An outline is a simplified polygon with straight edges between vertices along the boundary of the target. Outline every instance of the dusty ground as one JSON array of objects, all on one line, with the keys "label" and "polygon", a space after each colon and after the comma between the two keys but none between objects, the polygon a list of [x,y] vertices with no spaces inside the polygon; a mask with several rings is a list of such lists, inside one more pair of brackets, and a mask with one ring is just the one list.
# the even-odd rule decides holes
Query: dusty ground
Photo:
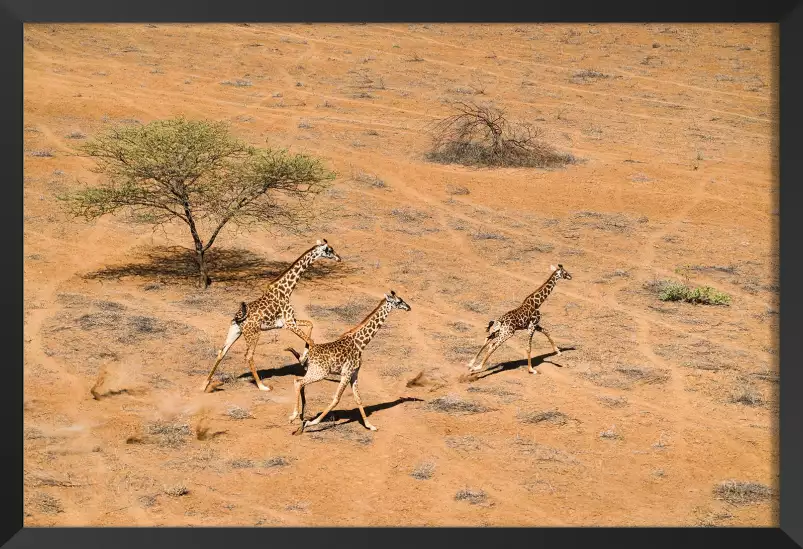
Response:
[{"label": "dusty ground", "polygon": [[[748,504],[716,495],[715,487],[729,479],[777,487],[777,257],[774,251],[773,36],[769,25],[135,25],[27,25],[25,32],[25,525],[776,525],[777,495]],[[157,233],[112,217],[90,225],[66,218],[53,195],[94,178],[86,160],[70,155],[73,145],[113,124],[179,115],[231,121],[234,132],[252,142],[286,146],[321,156],[341,175],[325,199],[340,215],[306,238],[228,233],[220,242],[213,287],[199,292],[169,248],[190,243],[180,228]],[[282,347],[299,341],[289,333],[263,336],[256,359],[272,393],[256,391],[238,343],[222,366],[220,391],[198,393],[239,301],[256,298],[264,283],[323,235],[345,260],[326,275],[305,274],[292,298],[300,317],[315,321],[315,339],[326,341],[360,321],[390,288],[412,305],[412,313],[395,312],[365,352],[360,389],[377,432],[364,430],[349,391],[324,428],[295,438],[289,424],[294,363]],[[480,170],[427,163],[425,125],[449,112],[447,99],[493,99],[515,118],[535,122],[553,145],[584,160],[561,170]],[[539,376],[526,373],[526,334],[520,333],[493,356],[491,371],[472,383],[459,380],[467,362],[482,343],[486,322],[513,307],[546,279],[550,263],[562,263],[575,278],[560,283],[543,308],[544,322],[565,352],[556,358],[541,335],[534,338]],[[709,284],[733,296],[730,308],[663,303],[644,284],[666,277],[690,264],[693,284]],[[308,414],[322,410],[337,385],[323,381],[308,390]],[[89,390],[102,374],[104,398],[94,401]],[[424,369],[423,385],[407,387],[405,382]]]}]

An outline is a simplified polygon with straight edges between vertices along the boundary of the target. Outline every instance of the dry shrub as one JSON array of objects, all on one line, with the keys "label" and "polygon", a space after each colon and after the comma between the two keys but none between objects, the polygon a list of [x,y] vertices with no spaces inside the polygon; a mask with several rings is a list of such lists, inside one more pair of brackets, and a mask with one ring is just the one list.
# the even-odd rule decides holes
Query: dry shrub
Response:
[{"label": "dry shrub", "polygon": [[715,487],[714,492],[717,497],[733,505],[741,505],[754,503],[768,499],[773,496],[773,490],[769,487],[760,483],[731,480],[727,480]]},{"label": "dry shrub", "polygon": [[412,477],[418,480],[427,480],[431,479],[434,473],[435,468],[435,464],[431,462],[424,462],[416,467],[411,473]]},{"label": "dry shrub", "polygon": [[531,167],[542,168],[561,167],[576,161],[573,155],[559,152],[549,145],[540,140],[542,132],[528,123],[510,122],[502,109],[492,106],[457,101],[453,104],[455,113],[436,122],[430,130],[433,140],[433,146],[426,156],[429,161],[447,164],[459,164],[471,166],[502,167]]},{"label": "dry shrub", "polygon": [[487,495],[484,491],[480,490],[476,490],[465,488],[457,492],[455,496],[455,500],[460,501],[466,501],[471,504],[476,505],[484,503],[487,501]]},{"label": "dry shrub", "polygon": [[452,394],[437,398],[431,401],[429,407],[440,412],[450,414],[475,414],[489,411],[489,409],[481,404],[463,399],[456,395]]},{"label": "dry shrub", "polygon": [[569,418],[563,413],[556,410],[547,410],[547,411],[525,414],[521,414],[519,418],[521,422],[526,423],[536,424],[544,422],[548,422],[557,425],[562,425],[566,424]]}]

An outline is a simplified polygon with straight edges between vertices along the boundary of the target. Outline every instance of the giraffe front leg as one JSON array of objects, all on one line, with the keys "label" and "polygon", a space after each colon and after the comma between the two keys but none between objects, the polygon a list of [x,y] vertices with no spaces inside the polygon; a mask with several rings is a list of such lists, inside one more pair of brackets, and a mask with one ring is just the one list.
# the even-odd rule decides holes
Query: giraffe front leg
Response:
[{"label": "giraffe front leg", "polygon": [[352,389],[354,398],[359,410],[366,428],[373,431],[378,431],[377,427],[371,424],[367,418],[366,412],[363,407],[361,399],[358,388],[358,372],[355,372],[352,377]]},{"label": "giraffe front leg", "polygon": [[550,333],[546,329],[539,325],[535,329],[545,335],[549,341],[552,346],[553,350],[557,356],[561,356],[561,352],[551,337]]},{"label": "giraffe front leg", "polygon": [[341,380],[331,403],[318,417],[311,421],[304,423],[305,426],[317,425],[339,402],[345,389],[348,385],[350,376],[342,375]]},{"label": "giraffe front leg", "polygon": [[537,374],[538,372],[533,369],[531,359],[532,340],[535,332],[535,326],[532,326],[528,331],[529,336],[528,349],[528,354],[527,358],[528,362],[528,372],[531,374]]}]

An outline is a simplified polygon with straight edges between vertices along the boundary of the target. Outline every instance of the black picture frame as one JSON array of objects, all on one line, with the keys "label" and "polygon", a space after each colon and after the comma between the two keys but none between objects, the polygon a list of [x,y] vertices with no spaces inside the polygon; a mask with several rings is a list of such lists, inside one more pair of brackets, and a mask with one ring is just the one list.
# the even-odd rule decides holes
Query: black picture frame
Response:
[{"label": "black picture frame", "polygon": [[[610,545],[669,547],[803,547],[803,484],[801,440],[803,409],[801,370],[794,358],[801,358],[800,283],[803,278],[795,237],[802,217],[799,212],[803,165],[799,139],[803,122],[803,85],[800,56],[803,39],[803,7],[793,0],[741,4],[723,1],[668,2],[553,0],[548,3],[452,0],[445,2],[411,0],[384,3],[378,0],[265,2],[234,0],[203,0],[115,2],[107,0],[0,0],[0,64],[2,70],[0,134],[4,187],[0,230],[3,327],[0,336],[6,355],[2,405],[5,431],[0,441],[4,486],[0,494],[4,510],[0,517],[0,544],[7,548],[38,547],[204,547],[291,544],[387,546],[421,544],[473,546],[541,545],[578,546]],[[780,179],[786,183],[780,190],[781,317],[780,374],[780,528],[532,528],[441,528],[272,529],[224,528],[22,528],[23,520],[23,439],[22,376],[23,352],[23,221],[22,217],[23,147],[23,24],[29,22],[343,22],[347,21],[462,22],[779,22],[780,39],[779,115]]]}]

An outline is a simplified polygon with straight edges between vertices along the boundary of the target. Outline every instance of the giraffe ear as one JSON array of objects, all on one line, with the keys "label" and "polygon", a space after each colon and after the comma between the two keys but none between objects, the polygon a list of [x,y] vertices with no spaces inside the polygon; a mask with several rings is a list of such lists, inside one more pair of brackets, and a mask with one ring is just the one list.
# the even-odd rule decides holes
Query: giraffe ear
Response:
[{"label": "giraffe ear", "polygon": [[328,241],[325,239],[323,239],[323,243],[326,244],[328,244]]},{"label": "giraffe ear", "polygon": [[390,295],[395,297],[396,296],[396,292],[393,290],[391,290]]},{"label": "giraffe ear", "polygon": [[554,271],[558,269],[553,265],[550,265],[550,271],[551,271],[555,272]]}]

